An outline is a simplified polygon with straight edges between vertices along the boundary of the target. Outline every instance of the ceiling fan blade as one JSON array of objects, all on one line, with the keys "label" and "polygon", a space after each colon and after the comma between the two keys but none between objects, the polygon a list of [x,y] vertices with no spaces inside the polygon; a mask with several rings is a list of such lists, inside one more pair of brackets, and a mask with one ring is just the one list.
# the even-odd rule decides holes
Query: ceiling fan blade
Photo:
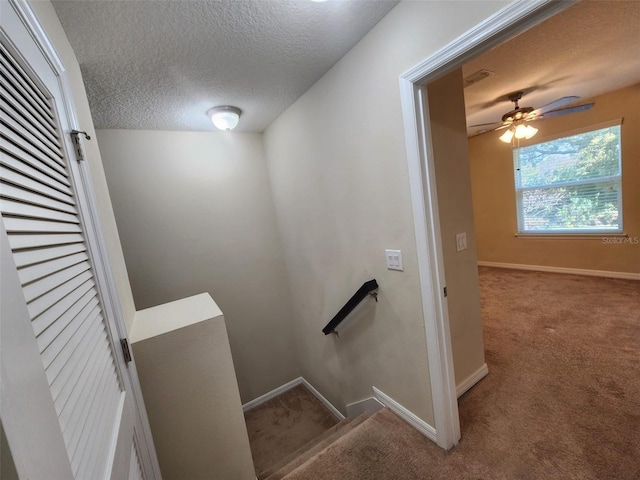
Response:
[{"label": "ceiling fan blade", "polygon": [[578,96],[565,96],[567,97],[562,97],[539,108],[530,113],[533,116],[537,116],[546,112],[553,110],[559,109],[559,108],[574,102],[581,98]]},{"label": "ceiling fan blade", "polygon": [[565,108],[552,110],[547,112],[542,115],[543,118],[550,118],[563,115],[575,113],[591,109],[594,105],[594,103],[584,104]]},{"label": "ceiling fan blade", "polygon": [[467,128],[470,128],[483,127],[498,126],[502,124],[502,122],[489,122],[491,123],[487,123],[472,125]]},{"label": "ceiling fan blade", "polygon": [[[469,135],[469,138],[477,136],[486,133],[499,130],[506,128],[511,125],[506,124],[502,124],[500,121],[500,123],[497,127],[493,128],[486,128],[473,132]],[[492,123],[494,124],[482,124],[482,125],[486,125],[493,126],[498,124],[496,123]],[[481,126],[481,125],[475,125],[471,127],[476,127]]]}]

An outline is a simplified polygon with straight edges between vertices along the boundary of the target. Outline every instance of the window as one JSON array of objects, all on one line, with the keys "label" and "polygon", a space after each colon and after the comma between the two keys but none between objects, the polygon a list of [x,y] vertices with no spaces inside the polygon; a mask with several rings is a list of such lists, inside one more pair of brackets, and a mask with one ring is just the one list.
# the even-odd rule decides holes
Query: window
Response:
[{"label": "window", "polygon": [[620,122],[614,125],[534,145],[513,149],[518,226],[519,233],[622,233],[621,167]]}]

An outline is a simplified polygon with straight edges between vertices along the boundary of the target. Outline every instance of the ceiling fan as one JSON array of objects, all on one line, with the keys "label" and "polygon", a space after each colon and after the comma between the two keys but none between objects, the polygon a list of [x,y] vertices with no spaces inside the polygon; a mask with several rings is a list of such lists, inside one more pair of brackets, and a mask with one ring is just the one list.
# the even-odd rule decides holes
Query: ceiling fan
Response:
[{"label": "ceiling fan", "polygon": [[541,119],[570,114],[588,110],[593,107],[594,103],[590,103],[561,108],[567,105],[573,103],[581,97],[575,96],[570,96],[562,97],[537,109],[530,107],[520,107],[518,102],[522,99],[523,94],[522,90],[508,95],[508,100],[514,103],[514,109],[508,112],[503,115],[501,121],[489,123],[473,125],[468,128],[486,127],[475,132],[470,136],[475,136],[486,132],[499,130],[508,129],[500,138],[504,142],[509,143],[514,137],[518,139],[526,139],[531,138],[538,130],[527,123],[536,121]]}]

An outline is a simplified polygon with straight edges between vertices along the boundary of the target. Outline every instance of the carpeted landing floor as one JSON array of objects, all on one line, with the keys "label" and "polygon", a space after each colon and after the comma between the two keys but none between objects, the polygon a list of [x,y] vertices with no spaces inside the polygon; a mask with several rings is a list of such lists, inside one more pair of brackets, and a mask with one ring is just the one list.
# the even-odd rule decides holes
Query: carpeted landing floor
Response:
[{"label": "carpeted landing floor", "polygon": [[361,417],[339,422],[302,386],[245,414],[258,478],[271,480],[447,479],[567,479],[640,480],[640,282],[500,269],[480,268],[480,281],[486,358],[490,374],[459,400],[462,440],[452,451],[444,452],[385,408],[368,418]]}]

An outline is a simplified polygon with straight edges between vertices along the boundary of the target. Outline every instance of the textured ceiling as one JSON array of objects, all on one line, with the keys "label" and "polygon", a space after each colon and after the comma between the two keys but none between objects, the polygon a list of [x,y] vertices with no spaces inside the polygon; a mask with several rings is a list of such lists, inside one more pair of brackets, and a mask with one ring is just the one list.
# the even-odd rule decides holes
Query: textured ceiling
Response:
[{"label": "textured ceiling", "polygon": [[171,130],[214,130],[205,112],[216,105],[234,105],[244,110],[238,131],[261,132],[330,68],[397,4],[398,0],[333,0],[318,4],[309,0],[111,1],[53,1],[53,5],[80,63],[96,128]]},{"label": "textured ceiling", "polygon": [[[640,1],[634,0],[618,1],[581,1],[543,23],[527,31],[464,65],[462,73],[465,77],[484,68],[496,73],[465,89],[465,100],[468,125],[499,121],[502,115],[514,107],[505,97],[513,91],[525,91],[519,106],[532,106],[537,108],[564,96],[579,96],[585,99],[640,82]],[[480,129],[468,129],[471,134]]]}]

